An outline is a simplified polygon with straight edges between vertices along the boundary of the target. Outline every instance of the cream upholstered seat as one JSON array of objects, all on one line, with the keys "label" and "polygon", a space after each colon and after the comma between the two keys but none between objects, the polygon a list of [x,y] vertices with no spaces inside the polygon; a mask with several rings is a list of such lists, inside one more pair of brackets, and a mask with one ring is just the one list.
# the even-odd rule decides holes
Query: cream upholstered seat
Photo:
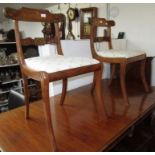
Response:
[{"label": "cream upholstered seat", "polygon": [[56,56],[48,56],[40,57],[36,57],[25,59],[26,65],[30,68],[37,71],[46,71],[48,73],[52,73],[60,71],[62,71],[75,68],[91,65],[93,65],[98,63],[100,62],[95,59],[84,57],[71,57],[59,55],[54,55]]},{"label": "cream upholstered seat", "polygon": [[138,56],[145,54],[145,52],[143,51],[134,51],[120,50],[107,50],[103,51],[99,51],[96,53],[100,56],[110,58],[130,58]]}]

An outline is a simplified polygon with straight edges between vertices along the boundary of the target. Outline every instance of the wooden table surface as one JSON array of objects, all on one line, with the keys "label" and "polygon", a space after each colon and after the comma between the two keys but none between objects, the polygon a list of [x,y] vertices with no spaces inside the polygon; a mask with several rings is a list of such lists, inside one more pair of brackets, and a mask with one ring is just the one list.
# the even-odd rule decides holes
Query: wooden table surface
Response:
[{"label": "wooden table surface", "polygon": [[[124,106],[123,99],[120,92],[119,84],[115,83],[114,82],[113,87],[109,88],[107,86],[107,81],[105,80],[103,81],[104,105],[105,109],[100,108],[95,101],[95,98],[91,95],[90,90],[90,86],[85,86],[69,92],[67,95],[64,106],[59,106],[59,101],[60,97],[58,96],[51,99],[52,118],[54,126],[54,131],[59,151],[104,151],[111,144],[130,127],[141,118],[149,112],[154,109],[155,105],[155,89],[153,88],[151,93],[145,94],[142,88],[132,83],[127,85],[129,97],[130,106]],[[44,118],[43,107],[40,101],[31,104],[31,110],[30,108],[31,120],[25,120],[24,115],[24,106],[11,111],[0,114],[0,148],[4,151],[52,151],[52,146],[48,134],[47,125]]]}]

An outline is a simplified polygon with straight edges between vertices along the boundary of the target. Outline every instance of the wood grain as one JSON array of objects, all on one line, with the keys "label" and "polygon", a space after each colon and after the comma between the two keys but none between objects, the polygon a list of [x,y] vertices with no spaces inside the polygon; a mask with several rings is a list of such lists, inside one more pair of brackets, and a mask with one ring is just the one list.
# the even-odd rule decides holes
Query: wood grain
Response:
[{"label": "wood grain", "polygon": [[[108,88],[108,81],[104,80],[102,84],[103,91],[104,95],[104,102],[105,110],[100,108],[100,105],[96,104],[96,100],[94,96],[90,92],[91,85],[79,88],[75,90],[69,92],[65,99],[65,103],[62,107],[59,102],[61,95],[56,96],[51,99],[51,107],[53,123],[53,127],[58,148],[58,151],[104,151],[119,137],[135,123],[140,119],[150,112],[155,108],[155,88],[152,88],[152,92],[146,95],[143,91],[143,89],[140,82],[135,83],[131,82],[126,84],[129,86],[128,93],[130,102],[130,106],[125,106],[124,101],[121,95],[121,91],[118,81],[113,81],[112,87]],[[43,113],[43,105],[41,100],[32,104],[30,104],[31,116],[29,120],[24,120],[24,107],[18,108],[14,110],[4,113],[0,114],[0,122],[1,126],[0,131],[0,147],[5,151],[52,151],[50,136],[48,130],[49,129],[44,127],[48,125]]]}]

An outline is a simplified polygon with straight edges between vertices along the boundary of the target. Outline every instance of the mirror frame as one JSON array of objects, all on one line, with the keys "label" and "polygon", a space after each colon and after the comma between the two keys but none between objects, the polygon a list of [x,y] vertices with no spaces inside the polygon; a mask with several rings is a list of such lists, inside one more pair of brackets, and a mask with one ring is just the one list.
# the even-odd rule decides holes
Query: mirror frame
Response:
[{"label": "mirror frame", "polygon": [[90,37],[91,30],[90,32],[91,28],[90,29],[91,25],[91,21],[92,20],[88,19],[88,23],[85,23],[84,19],[85,21],[85,16],[86,14],[90,14],[91,17],[89,18],[96,18],[97,16],[97,8],[95,7],[88,7],[90,8],[86,8],[80,9],[80,39],[89,39]]}]

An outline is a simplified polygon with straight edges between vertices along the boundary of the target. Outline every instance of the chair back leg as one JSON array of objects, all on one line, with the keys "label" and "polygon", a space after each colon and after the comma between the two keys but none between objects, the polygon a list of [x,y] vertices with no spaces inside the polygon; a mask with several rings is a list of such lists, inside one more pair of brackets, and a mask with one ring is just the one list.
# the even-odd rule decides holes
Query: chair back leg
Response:
[{"label": "chair back leg", "polygon": [[100,119],[101,120],[103,120],[107,118],[107,117],[104,105],[103,94],[102,87],[103,89],[102,84],[102,72],[103,70],[101,66],[101,69],[96,71],[95,71],[94,75],[95,85],[94,84],[95,89],[94,87],[95,92],[95,96],[97,101],[96,104],[97,102],[97,107],[98,111],[100,114],[99,113]]},{"label": "chair back leg", "polygon": [[109,86],[113,85],[112,84],[112,82],[114,78],[116,68],[116,64],[112,64],[110,65],[111,73],[110,77]]},{"label": "chair back leg", "polygon": [[140,66],[141,64],[140,68],[140,72],[143,85],[146,93],[150,92],[149,91],[149,87],[146,80],[145,73],[145,69],[146,59],[144,60],[142,60]]},{"label": "chair back leg", "polygon": [[65,100],[67,90],[67,86],[68,82],[67,78],[65,78],[63,79],[62,92],[60,101],[60,105],[63,105]]}]

